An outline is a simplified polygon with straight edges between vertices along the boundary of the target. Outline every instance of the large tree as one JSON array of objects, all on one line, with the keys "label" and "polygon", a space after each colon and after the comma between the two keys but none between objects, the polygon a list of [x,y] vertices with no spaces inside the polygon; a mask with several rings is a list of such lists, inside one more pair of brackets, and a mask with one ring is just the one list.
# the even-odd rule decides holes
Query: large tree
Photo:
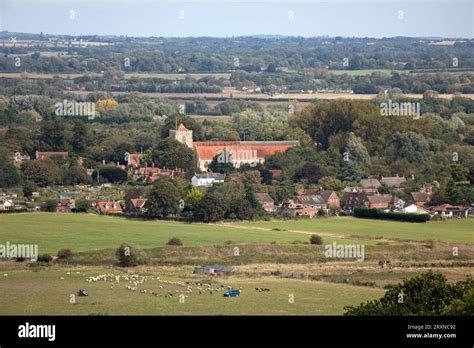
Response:
[{"label": "large tree", "polygon": [[148,199],[145,205],[148,217],[149,216],[161,218],[175,215],[179,213],[179,204],[180,196],[179,191],[170,178],[163,177],[156,181],[147,197]]}]

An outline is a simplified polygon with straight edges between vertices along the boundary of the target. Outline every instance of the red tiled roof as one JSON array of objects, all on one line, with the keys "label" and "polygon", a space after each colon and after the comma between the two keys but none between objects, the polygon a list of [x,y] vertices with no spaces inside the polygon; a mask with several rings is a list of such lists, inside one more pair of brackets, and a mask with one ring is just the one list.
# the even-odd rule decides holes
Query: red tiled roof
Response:
[{"label": "red tiled roof", "polygon": [[134,154],[129,154],[129,161],[128,159],[129,165],[138,165],[140,163],[140,159],[144,156],[143,155],[142,153],[132,153]]},{"label": "red tiled roof", "polygon": [[115,201],[100,201],[96,203],[101,213],[121,213],[122,211],[122,207],[120,203]]},{"label": "red tiled roof", "polygon": [[282,171],[283,170],[276,169],[272,169],[274,170],[269,170],[272,176],[272,179],[279,179],[281,177]]},{"label": "red tiled roof", "polygon": [[216,142],[211,141],[207,142],[194,142],[194,148],[196,151],[200,160],[211,160],[222,151],[225,150],[230,152],[245,151],[255,151],[258,158],[268,157],[278,152],[284,153],[288,149],[296,145],[296,144],[288,142],[273,142],[275,143],[263,142],[259,143],[255,142],[241,142],[237,141],[231,142]]},{"label": "red tiled roof", "polygon": [[177,130],[182,132],[185,131],[189,131],[184,125],[182,122],[178,127]]},{"label": "red tiled roof", "polygon": [[130,200],[132,205],[137,208],[142,208],[147,201],[147,199],[137,198],[139,199],[132,199]]}]

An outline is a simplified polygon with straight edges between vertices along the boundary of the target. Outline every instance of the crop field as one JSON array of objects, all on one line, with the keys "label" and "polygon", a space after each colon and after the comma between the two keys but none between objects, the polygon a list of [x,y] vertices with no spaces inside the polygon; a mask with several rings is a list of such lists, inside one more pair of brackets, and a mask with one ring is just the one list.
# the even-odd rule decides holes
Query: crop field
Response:
[{"label": "crop field", "polygon": [[[366,300],[383,296],[384,290],[372,288],[305,280],[265,278],[254,279],[236,276],[207,279],[201,275],[189,275],[172,276],[155,272],[137,273],[137,286],[133,284],[131,274],[109,269],[64,268],[40,270],[35,272],[22,270],[4,272],[0,277],[0,315],[7,315],[158,315],[315,315],[342,314],[344,306],[355,305]],[[242,290],[239,297],[225,298],[222,293],[230,287]],[[93,282],[86,282],[89,277],[96,277],[102,274],[111,274],[115,276]],[[71,294],[76,294],[80,289],[84,289],[89,293],[88,297],[75,296],[75,303],[71,303]],[[213,293],[206,288],[203,284],[210,284]],[[254,288],[270,289],[259,292]],[[137,288],[130,291],[127,287]],[[186,285],[176,284],[182,282]]]}]

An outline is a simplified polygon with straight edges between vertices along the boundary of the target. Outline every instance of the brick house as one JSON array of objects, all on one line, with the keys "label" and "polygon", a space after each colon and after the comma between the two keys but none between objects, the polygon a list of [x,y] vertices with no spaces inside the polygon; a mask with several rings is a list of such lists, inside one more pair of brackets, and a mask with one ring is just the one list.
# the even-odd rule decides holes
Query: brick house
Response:
[{"label": "brick house", "polygon": [[115,215],[122,214],[123,212],[122,206],[120,202],[114,201],[98,201],[96,204],[96,210],[99,214],[104,215]]},{"label": "brick house", "polygon": [[274,212],[276,209],[274,203],[274,201],[268,193],[256,193],[255,195],[255,199],[261,204],[263,209],[268,212]]},{"label": "brick house", "polygon": [[139,198],[135,199],[132,199],[126,204],[124,212],[128,215],[135,215],[135,216],[144,214],[147,211],[144,207],[147,201],[147,199]]},{"label": "brick house", "polygon": [[428,193],[422,192],[411,192],[408,199],[407,198],[407,203],[411,204],[415,204],[419,206],[423,206],[430,201],[430,196]]},{"label": "brick house", "polygon": [[58,213],[69,213],[73,210],[71,209],[75,209],[75,200],[71,198],[62,198],[60,199],[59,199],[57,204],[56,211]]},{"label": "brick house", "polygon": [[321,198],[317,196],[298,196],[286,203],[286,207],[292,212],[294,216],[308,216],[312,219],[322,207],[321,204]]}]

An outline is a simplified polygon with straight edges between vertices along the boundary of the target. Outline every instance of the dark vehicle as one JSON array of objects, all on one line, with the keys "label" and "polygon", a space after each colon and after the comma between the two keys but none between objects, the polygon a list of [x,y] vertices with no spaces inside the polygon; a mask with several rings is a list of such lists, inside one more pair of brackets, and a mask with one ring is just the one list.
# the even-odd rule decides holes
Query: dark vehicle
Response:
[{"label": "dark vehicle", "polygon": [[80,289],[78,292],[78,296],[88,296],[88,292],[86,290]]},{"label": "dark vehicle", "polygon": [[227,291],[222,295],[225,297],[235,297],[240,295],[240,290],[237,290],[234,289]]}]

